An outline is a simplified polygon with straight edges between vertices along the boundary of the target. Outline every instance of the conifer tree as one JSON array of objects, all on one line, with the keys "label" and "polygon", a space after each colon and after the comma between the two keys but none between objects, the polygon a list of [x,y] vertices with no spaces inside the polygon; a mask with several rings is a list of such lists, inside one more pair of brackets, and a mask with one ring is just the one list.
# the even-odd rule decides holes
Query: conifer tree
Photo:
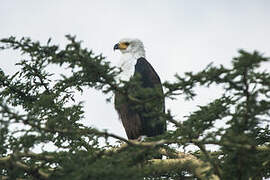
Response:
[{"label": "conifer tree", "polygon": [[[0,68],[0,179],[87,179],[102,180],[175,179],[210,179],[214,180],[229,179],[241,179],[259,180],[270,177],[270,113],[270,73],[259,66],[270,60],[256,51],[250,53],[240,49],[238,57],[233,58],[231,67],[209,65],[200,72],[186,72],[184,76],[176,75],[176,82],[167,82],[163,84],[166,98],[183,98],[190,101],[201,94],[196,94],[195,87],[222,88],[223,92],[218,98],[194,111],[182,119],[175,119],[168,110],[166,113],[158,112],[156,116],[161,116],[174,126],[174,129],[154,138],[147,138],[145,142],[132,141],[111,133],[88,127],[80,122],[84,118],[83,103],[74,100],[74,94],[79,92],[84,93],[85,87],[104,92],[105,96],[116,91],[126,94],[126,100],[134,103],[135,108],[152,105],[153,99],[140,99],[139,92],[133,93],[128,91],[126,87],[138,85],[138,81],[122,82],[124,87],[114,80],[120,70],[114,67],[101,55],[96,55],[90,50],[82,46],[81,42],[77,41],[75,37],[67,36],[68,42],[64,48],[52,44],[50,38],[45,45],[27,38],[17,39],[13,37],[2,39],[0,45],[1,50],[9,49],[21,52],[21,58],[16,65],[20,67],[19,71],[12,75],[8,75]],[[51,65],[64,69],[70,72],[64,75],[49,71]],[[42,148],[41,153],[33,152],[35,148],[49,145],[54,145],[55,151],[47,151]],[[195,146],[200,150],[185,152],[184,148],[191,145]],[[159,159],[152,159],[157,155],[162,155],[167,158]],[[109,138],[118,140],[119,144],[110,142]],[[162,97],[158,93],[152,92],[146,93],[155,93],[157,99]],[[221,122],[227,125],[221,127],[216,125]],[[105,141],[107,145],[102,145],[100,141]],[[20,128],[13,128],[19,125]]]}]

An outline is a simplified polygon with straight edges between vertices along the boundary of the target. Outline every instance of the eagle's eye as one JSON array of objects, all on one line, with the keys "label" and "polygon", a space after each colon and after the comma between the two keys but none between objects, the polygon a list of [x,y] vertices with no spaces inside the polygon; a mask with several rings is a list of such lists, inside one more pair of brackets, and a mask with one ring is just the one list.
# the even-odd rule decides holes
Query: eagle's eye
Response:
[{"label": "eagle's eye", "polygon": [[127,46],[129,46],[130,43],[128,42],[123,43]]}]

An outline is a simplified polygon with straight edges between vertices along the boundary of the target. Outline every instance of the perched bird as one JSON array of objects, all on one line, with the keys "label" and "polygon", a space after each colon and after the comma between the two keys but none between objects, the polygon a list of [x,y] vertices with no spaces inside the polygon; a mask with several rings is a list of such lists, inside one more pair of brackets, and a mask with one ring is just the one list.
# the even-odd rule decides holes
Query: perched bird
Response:
[{"label": "perched bird", "polygon": [[[134,80],[134,76],[139,76],[140,88],[147,90],[151,89],[156,90],[160,98],[152,98],[154,99],[151,107],[146,107],[139,109],[135,109],[133,104],[124,97],[127,95],[124,95],[119,92],[115,92],[115,107],[121,120],[126,132],[128,139],[140,139],[145,136],[150,137],[156,136],[161,134],[166,131],[166,121],[160,116],[154,116],[152,112],[159,112],[161,113],[165,111],[165,101],[163,96],[163,92],[161,82],[159,76],[151,65],[145,58],[145,52],[143,43],[138,39],[122,39],[114,46],[114,50],[120,50],[122,56],[119,63],[119,67],[121,68],[122,72],[120,73],[118,79],[126,81],[130,81]],[[147,99],[151,99],[151,96],[153,97],[155,93],[147,94]],[[144,100],[145,97],[135,97],[140,100]],[[130,91],[136,91],[136,89],[130,89]]]}]

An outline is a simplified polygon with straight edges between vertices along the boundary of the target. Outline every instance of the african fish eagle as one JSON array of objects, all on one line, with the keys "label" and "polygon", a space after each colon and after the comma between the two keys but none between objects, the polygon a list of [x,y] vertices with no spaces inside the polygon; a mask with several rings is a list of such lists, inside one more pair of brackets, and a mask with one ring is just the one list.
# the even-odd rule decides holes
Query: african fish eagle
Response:
[{"label": "african fish eagle", "polygon": [[118,78],[125,81],[131,81],[135,75],[139,76],[140,83],[140,87],[144,89],[153,89],[157,90],[161,98],[154,102],[150,109],[145,107],[139,110],[132,109],[132,103],[125,101],[120,101],[125,96],[119,92],[115,92],[115,108],[121,120],[128,138],[129,139],[140,139],[146,136],[151,137],[156,136],[162,134],[166,131],[166,121],[159,116],[150,116],[151,112],[155,111],[159,111],[161,113],[165,111],[165,101],[163,96],[163,92],[161,82],[159,76],[151,65],[145,58],[145,52],[143,43],[138,39],[122,39],[114,46],[114,50],[120,50],[122,56],[120,60],[119,65],[122,71],[119,75]]}]

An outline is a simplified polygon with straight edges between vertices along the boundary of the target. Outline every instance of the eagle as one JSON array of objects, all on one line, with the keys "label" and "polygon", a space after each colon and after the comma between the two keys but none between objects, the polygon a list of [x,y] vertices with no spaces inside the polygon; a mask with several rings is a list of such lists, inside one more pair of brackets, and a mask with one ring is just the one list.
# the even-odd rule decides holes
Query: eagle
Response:
[{"label": "eagle", "polygon": [[[136,79],[135,77],[139,77],[139,87],[129,87],[130,89],[126,92],[136,92],[140,88],[145,90],[145,92],[149,92],[146,97],[137,95],[136,98],[142,101],[146,99],[153,99],[151,106],[136,109],[134,104],[124,97],[128,96],[119,92],[115,91],[115,108],[124,127],[128,139],[135,139],[142,140],[146,137],[152,137],[163,134],[166,130],[166,120],[159,115],[165,112],[165,104],[164,95],[161,82],[159,76],[150,63],[146,60],[145,55],[145,51],[143,43],[138,39],[132,39],[126,38],[121,40],[116,44],[114,46],[113,50],[119,50],[122,54],[118,65],[120,68],[122,70],[117,78],[123,81],[132,81]],[[157,94],[159,94],[159,98],[155,98]],[[161,113],[158,115],[156,114]]]}]

